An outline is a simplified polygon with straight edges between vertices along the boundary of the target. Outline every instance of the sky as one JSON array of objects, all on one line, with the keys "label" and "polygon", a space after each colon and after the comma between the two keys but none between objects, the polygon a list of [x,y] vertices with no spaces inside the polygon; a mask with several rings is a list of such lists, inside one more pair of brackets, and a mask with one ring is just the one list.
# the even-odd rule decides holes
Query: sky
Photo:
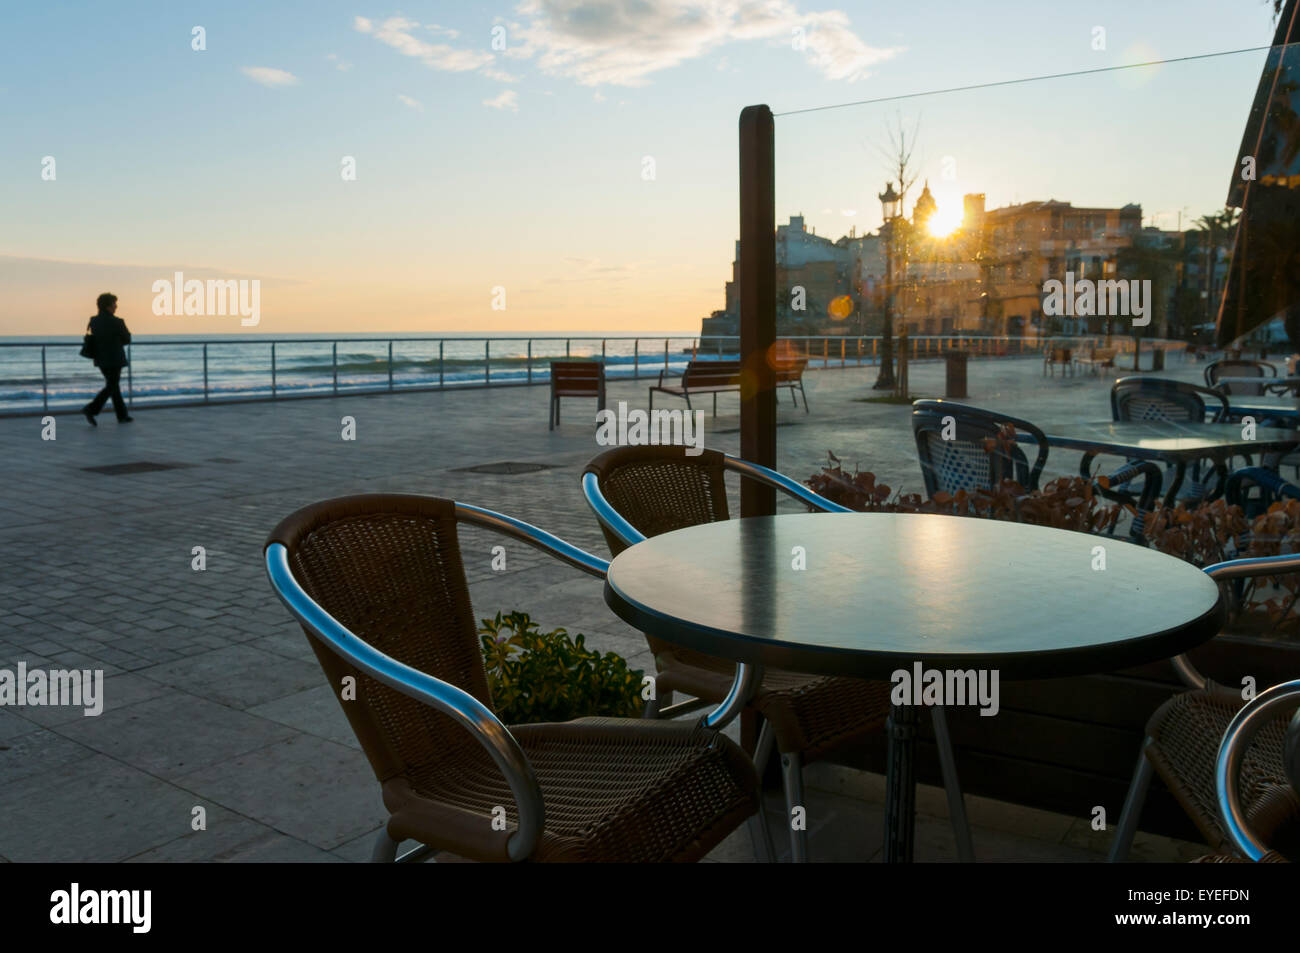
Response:
[{"label": "sky", "polygon": [[[878,228],[890,128],[917,130],[914,166],[950,215],[966,192],[986,192],[988,207],[1049,197],[1082,205],[1142,204],[1145,222],[1169,229],[1221,207],[1264,53],[1248,53],[1139,69],[785,115],[789,111],[1036,76],[1263,46],[1273,37],[1271,5],[1259,0],[1094,0],[1087,4],[946,0],[917,4],[788,0],[528,0],[500,3],[361,0],[5,4],[0,18],[0,335],[78,335],[101,290],[119,294],[119,312],[137,334],[656,331],[698,333],[700,319],[722,305],[738,232],[737,118],[743,106],[765,102],[776,112],[777,220],[799,213],[828,238]],[[243,327],[237,314],[153,314],[153,284],[184,278],[260,281],[260,323]]]}]

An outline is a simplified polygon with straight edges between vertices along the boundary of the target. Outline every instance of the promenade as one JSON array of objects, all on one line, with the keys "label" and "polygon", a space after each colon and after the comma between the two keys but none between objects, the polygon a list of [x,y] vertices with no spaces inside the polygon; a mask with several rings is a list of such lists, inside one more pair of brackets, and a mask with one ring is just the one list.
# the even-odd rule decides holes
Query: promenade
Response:
[{"label": "promenade", "polygon": [[[271,526],[303,504],[360,492],[411,492],[444,496],[503,510],[606,557],[609,553],[579,490],[580,469],[602,449],[594,442],[593,401],[565,401],[563,426],[547,431],[545,386],[333,398],[135,411],[136,422],[120,426],[106,413],[94,430],[78,414],[58,416],[55,440],[43,440],[40,418],[0,418],[0,665],[104,670],[104,713],[86,718],[80,708],[0,707],[0,861],[364,861],[385,815],[377,784],[299,628],[273,595],[262,570],[261,547]],[[923,490],[906,406],[867,403],[875,367],[808,373],[809,415],[781,395],[778,468],[799,480],[817,471],[831,449],[850,470],[856,463],[896,489]],[[548,628],[563,625],[599,649],[620,652],[635,667],[654,670],[644,639],[605,608],[599,583],[519,544],[466,528],[463,552],[478,617],[523,609]],[[1041,358],[972,361],[968,402],[1039,420],[1109,420],[1108,390],[1115,375],[1043,378]],[[819,763],[807,771],[811,852],[817,861],[880,858],[884,779]],[[1087,820],[969,798],[979,860],[1101,860],[1110,836],[1091,832]],[[920,789],[917,860],[956,858],[941,790]],[[723,395],[717,418],[705,415],[706,446],[739,451],[737,398]],[[1140,834],[1132,856],[1137,860],[1180,860],[1200,855],[1203,847]],[[910,367],[913,392],[941,396],[943,365],[918,362]],[[742,828],[710,856],[721,861],[752,860],[749,834]],[[645,407],[647,381],[611,383],[608,401]],[[543,464],[543,470],[512,475],[468,472],[467,468],[505,462]],[[1074,474],[1078,454],[1053,453],[1047,476]],[[1167,375],[1198,381],[1202,367],[1175,356]],[[508,570],[492,572],[492,546],[505,544]],[[194,807],[206,810],[206,831],[191,830]],[[356,440],[342,440],[343,417],[354,417]],[[206,569],[192,569],[195,546],[205,549]],[[770,814],[780,821],[782,800],[773,790]],[[657,394],[656,407],[679,404]]]}]

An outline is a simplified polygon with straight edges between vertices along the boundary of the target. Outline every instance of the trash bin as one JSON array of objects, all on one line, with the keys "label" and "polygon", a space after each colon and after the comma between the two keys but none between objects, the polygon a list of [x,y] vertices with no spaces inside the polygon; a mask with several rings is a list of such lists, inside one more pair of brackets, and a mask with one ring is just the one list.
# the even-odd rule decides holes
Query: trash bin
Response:
[{"label": "trash bin", "polygon": [[964,351],[952,351],[946,355],[946,377],[945,396],[949,398],[967,398],[967,368],[968,354]]},{"label": "trash bin", "polygon": [[1165,352],[1163,348],[1154,348],[1152,356],[1152,371],[1160,371],[1164,370],[1165,364]]}]

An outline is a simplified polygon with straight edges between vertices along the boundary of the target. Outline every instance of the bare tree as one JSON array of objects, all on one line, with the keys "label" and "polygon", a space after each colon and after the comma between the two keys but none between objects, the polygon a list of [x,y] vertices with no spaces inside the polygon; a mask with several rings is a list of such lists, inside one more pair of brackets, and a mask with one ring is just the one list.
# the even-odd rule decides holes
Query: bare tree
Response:
[{"label": "bare tree", "polygon": [[886,291],[882,331],[881,364],[878,378],[873,388],[877,390],[895,389],[893,326],[893,276],[895,252],[906,247],[906,223],[901,214],[907,193],[914,184],[919,175],[912,163],[912,156],[918,138],[920,122],[919,115],[909,135],[901,116],[897,115],[893,126],[886,126],[888,146],[877,144],[877,149],[887,162],[891,181],[887,184],[887,188],[896,184],[900,215],[882,225],[882,233],[886,240],[887,258]]}]

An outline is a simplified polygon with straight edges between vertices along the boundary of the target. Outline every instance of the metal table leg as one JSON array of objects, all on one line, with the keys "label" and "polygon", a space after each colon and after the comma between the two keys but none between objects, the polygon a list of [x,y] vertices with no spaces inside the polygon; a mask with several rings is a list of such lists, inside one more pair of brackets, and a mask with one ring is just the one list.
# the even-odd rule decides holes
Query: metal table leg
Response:
[{"label": "metal table leg", "polygon": [[918,715],[915,707],[910,705],[892,705],[887,724],[888,751],[887,760],[887,780],[885,823],[885,862],[890,863],[911,863],[913,859],[913,842],[915,815],[915,737]]}]

